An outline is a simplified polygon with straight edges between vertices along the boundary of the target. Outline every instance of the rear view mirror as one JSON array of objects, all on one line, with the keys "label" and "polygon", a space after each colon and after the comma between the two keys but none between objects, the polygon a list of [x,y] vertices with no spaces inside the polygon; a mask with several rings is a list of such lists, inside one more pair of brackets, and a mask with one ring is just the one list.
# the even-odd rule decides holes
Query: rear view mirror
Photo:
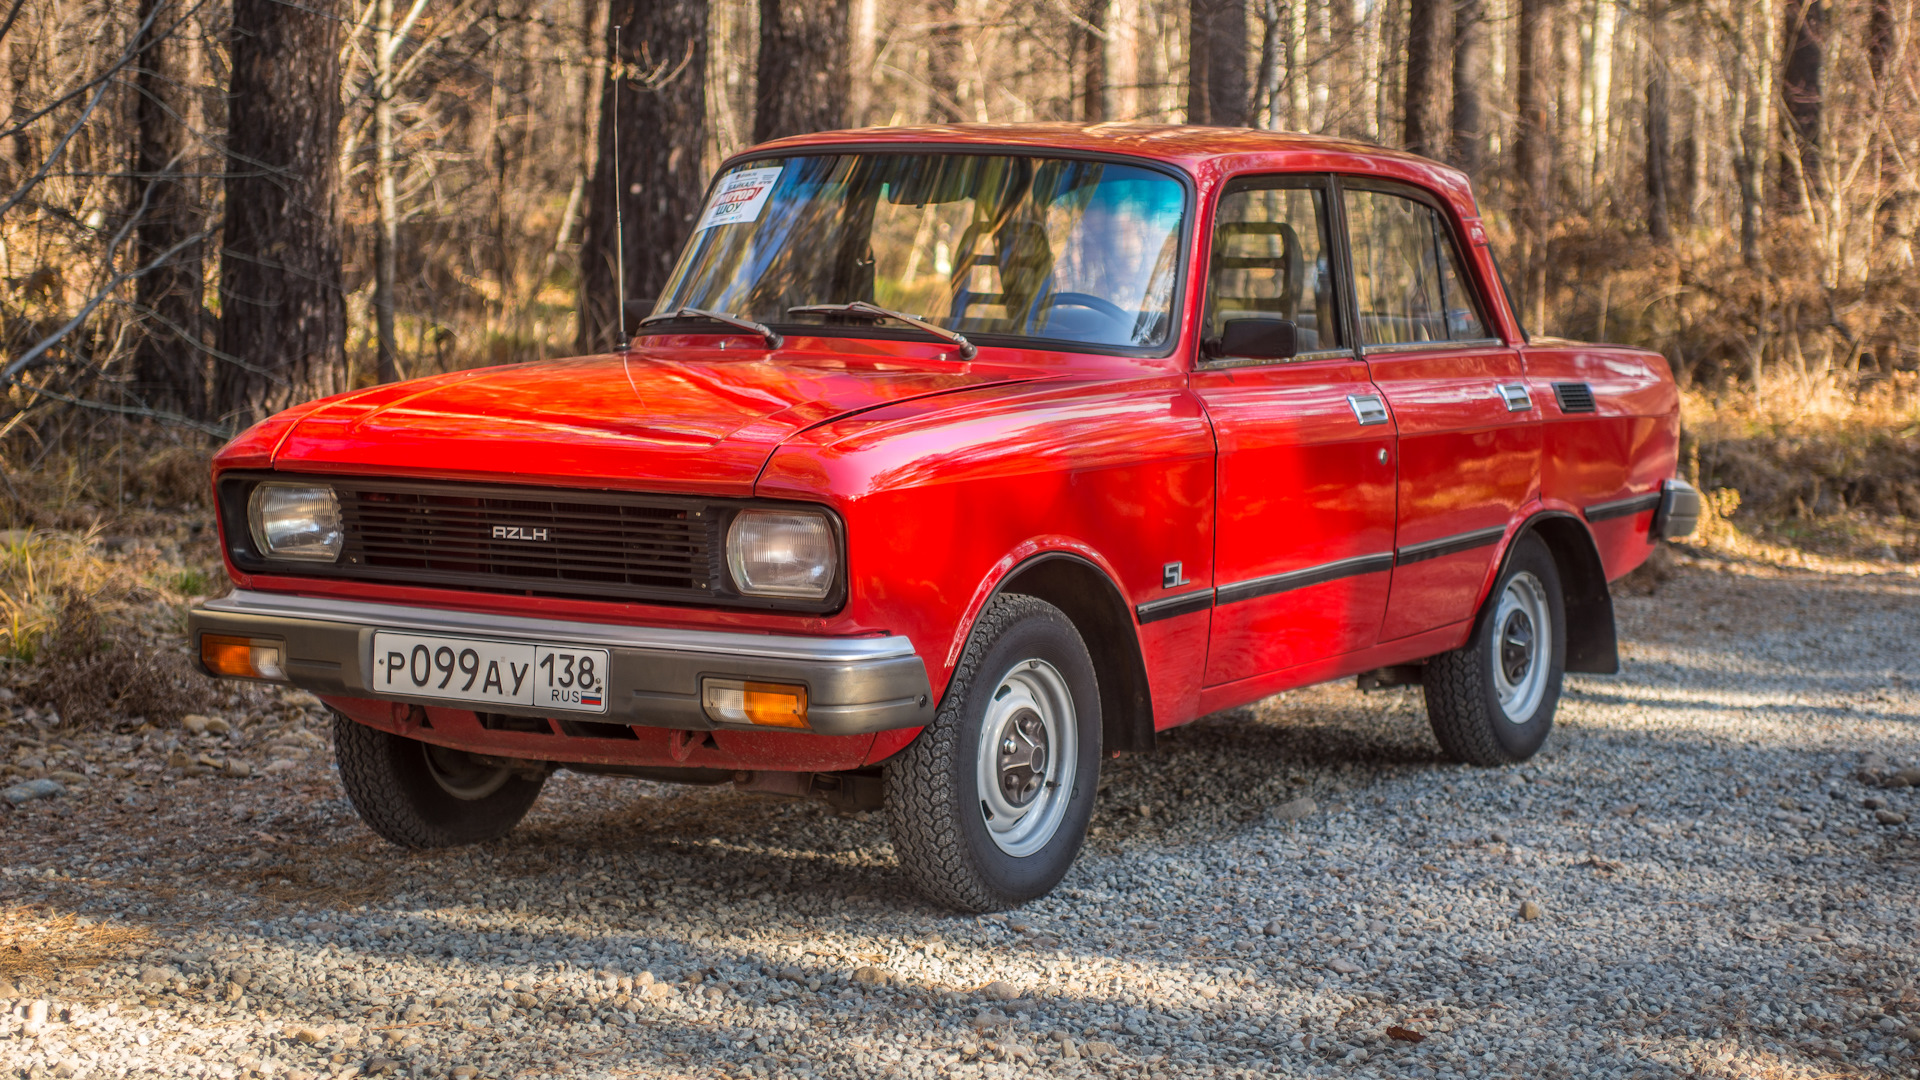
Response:
[{"label": "rear view mirror", "polygon": [[1293,321],[1275,318],[1239,318],[1226,321],[1221,337],[1207,341],[1209,354],[1217,358],[1287,359],[1298,355],[1297,327]]}]

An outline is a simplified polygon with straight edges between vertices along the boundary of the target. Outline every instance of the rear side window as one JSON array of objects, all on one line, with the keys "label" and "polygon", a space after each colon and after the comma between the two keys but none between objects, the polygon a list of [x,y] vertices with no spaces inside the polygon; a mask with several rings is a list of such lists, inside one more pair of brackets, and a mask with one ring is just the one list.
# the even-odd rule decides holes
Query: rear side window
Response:
[{"label": "rear side window", "polygon": [[1348,189],[1344,194],[1360,337],[1363,346],[1475,340],[1489,337],[1445,224],[1436,210],[1420,201],[1387,192]]},{"label": "rear side window", "polygon": [[1255,317],[1288,319],[1295,324],[1299,351],[1305,353],[1342,347],[1332,274],[1325,194],[1321,188],[1262,186],[1257,182],[1252,186],[1228,191],[1222,196],[1216,213],[1208,282],[1207,337],[1219,337],[1229,319]]}]

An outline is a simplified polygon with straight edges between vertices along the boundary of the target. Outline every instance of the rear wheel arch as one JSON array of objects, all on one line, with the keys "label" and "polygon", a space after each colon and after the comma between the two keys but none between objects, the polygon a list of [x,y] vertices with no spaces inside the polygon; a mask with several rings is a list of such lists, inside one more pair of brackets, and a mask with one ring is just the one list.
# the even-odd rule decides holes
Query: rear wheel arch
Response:
[{"label": "rear wheel arch", "polygon": [[1099,683],[1103,724],[1103,745],[1109,752],[1147,752],[1154,748],[1155,734],[1150,687],[1135,623],[1122,591],[1102,569],[1083,557],[1065,552],[1046,552],[1030,557],[1010,571],[993,592],[1029,595],[1053,605],[1067,615],[1081,635],[1092,658]]},{"label": "rear wheel arch", "polygon": [[1613,674],[1619,671],[1618,647],[1614,613],[1604,567],[1597,548],[1585,524],[1573,515],[1562,511],[1545,511],[1535,514],[1515,536],[1531,533],[1539,537],[1553,556],[1562,586],[1566,629],[1566,672]]}]

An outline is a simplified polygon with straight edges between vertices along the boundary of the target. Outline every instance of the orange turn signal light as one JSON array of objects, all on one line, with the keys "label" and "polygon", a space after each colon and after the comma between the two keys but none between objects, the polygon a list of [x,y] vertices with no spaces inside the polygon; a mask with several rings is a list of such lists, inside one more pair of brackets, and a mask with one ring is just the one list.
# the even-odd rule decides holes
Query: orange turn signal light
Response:
[{"label": "orange turn signal light", "polygon": [[201,640],[201,659],[206,669],[215,676],[275,681],[286,681],[283,645],[277,640],[215,634],[203,634]]},{"label": "orange turn signal light", "polygon": [[703,680],[703,706],[708,716],[717,722],[800,729],[807,728],[808,697],[806,688],[802,685],[710,678]]}]

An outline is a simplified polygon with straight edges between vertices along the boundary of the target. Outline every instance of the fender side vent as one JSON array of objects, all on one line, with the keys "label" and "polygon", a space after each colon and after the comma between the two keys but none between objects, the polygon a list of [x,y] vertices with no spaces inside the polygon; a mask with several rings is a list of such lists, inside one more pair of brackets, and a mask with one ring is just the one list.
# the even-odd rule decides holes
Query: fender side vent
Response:
[{"label": "fender side vent", "polygon": [[1578,413],[1593,413],[1597,411],[1596,400],[1589,384],[1582,382],[1575,383],[1554,383],[1554,390],[1560,411],[1567,414]]}]

